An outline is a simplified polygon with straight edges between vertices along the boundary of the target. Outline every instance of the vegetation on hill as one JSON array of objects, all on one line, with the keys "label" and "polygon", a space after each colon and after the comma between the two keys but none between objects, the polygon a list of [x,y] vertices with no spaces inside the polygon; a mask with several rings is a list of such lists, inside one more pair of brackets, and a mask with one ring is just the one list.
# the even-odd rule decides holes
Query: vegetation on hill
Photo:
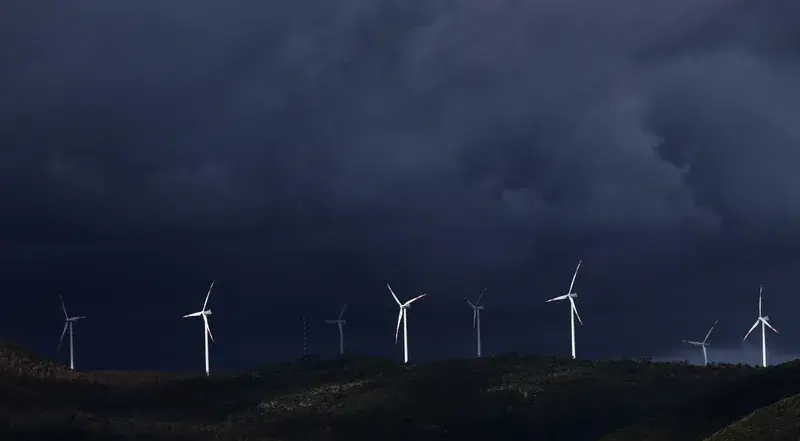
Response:
[{"label": "vegetation on hill", "polygon": [[800,394],[785,399],[754,412],[742,419],[707,438],[706,441],[783,441],[800,439]]},{"label": "vegetation on hill", "polygon": [[787,396],[797,383],[800,364],[792,363],[765,370],[738,365],[695,366],[684,363],[653,363],[647,360],[581,361],[549,357],[521,357],[516,355],[405,366],[388,361],[352,356],[335,360],[312,359],[268,367],[234,376],[169,375],[153,373],[76,373],[16,346],[0,346],[0,439],[86,440],[105,439],[201,440],[206,439],[293,440],[483,440],[487,438],[505,440],[701,440],[755,410]]},{"label": "vegetation on hill", "polygon": [[731,382],[717,385],[708,389],[702,394],[685,402],[677,409],[648,418],[607,437],[603,441],[636,441],[646,439],[652,441],[671,441],[677,439],[698,439],[708,436],[755,410],[796,394],[800,393],[800,359],[766,369],[756,368],[749,374],[735,379]]}]

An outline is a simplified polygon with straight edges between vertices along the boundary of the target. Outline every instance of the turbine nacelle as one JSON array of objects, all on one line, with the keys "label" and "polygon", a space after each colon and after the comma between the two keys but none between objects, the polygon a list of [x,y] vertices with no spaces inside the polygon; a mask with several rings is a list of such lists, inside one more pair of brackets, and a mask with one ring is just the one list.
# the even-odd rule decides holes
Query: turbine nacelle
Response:
[{"label": "turbine nacelle", "polygon": [[68,322],[75,322],[82,319],[86,318],[86,316],[79,316],[75,317],[70,317],[65,320]]},{"label": "turbine nacelle", "polygon": [[708,343],[692,341],[683,340],[683,342],[696,346],[705,346],[707,347],[711,345]]},{"label": "turbine nacelle", "polygon": [[404,303],[400,305],[400,309],[410,309],[412,303],[417,300],[427,295],[428,294],[424,293],[412,299],[411,299]]}]

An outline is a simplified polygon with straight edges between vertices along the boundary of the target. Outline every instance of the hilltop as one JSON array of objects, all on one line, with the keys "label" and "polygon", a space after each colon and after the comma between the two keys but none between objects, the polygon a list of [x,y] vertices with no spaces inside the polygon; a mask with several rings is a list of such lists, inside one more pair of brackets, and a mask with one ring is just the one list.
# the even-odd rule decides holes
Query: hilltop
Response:
[{"label": "hilltop", "polygon": [[[739,441],[732,433],[751,433],[760,408],[769,414],[797,412],[797,400],[787,402],[773,411],[769,406],[800,392],[800,362],[764,369],[735,365],[696,366],[683,363],[655,363],[648,360],[582,361],[550,357],[524,357],[513,354],[476,360],[460,360],[405,366],[384,360],[355,356],[334,360],[314,359],[265,367],[243,374],[202,376],[152,373],[77,373],[15,345],[0,345],[0,439],[90,440],[99,439],[203,440],[208,439],[239,440],[460,440],[602,440],[606,441],[685,440]],[[786,430],[791,431],[790,417],[786,417]],[[796,438],[769,438],[778,441]]]}]

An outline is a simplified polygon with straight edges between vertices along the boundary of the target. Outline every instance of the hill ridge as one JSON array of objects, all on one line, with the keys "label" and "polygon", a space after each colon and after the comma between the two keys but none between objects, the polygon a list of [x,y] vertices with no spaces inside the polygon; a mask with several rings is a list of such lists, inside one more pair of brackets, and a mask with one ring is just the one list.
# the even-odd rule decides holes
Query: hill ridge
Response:
[{"label": "hill ridge", "polygon": [[[380,358],[353,356],[331,359],[313,358],[255,368],[238,374],[189,374],[177,375],[154,372],[74,372],[17,344],[0,344],[0,429],[16,437],[46,439],[125,439],[180,440],[231,439],[300,441],[309,439],[358,441],[379,439],[427,441],[438,440],[467,441],[491,438],[507,440],[556,440],[653,441],[666,440],[699,441],[764,405],[773,403],[800,383],[800,361],[766,369],[726,364],[698,366],[682,362],[653,362],[644,358],[600,361],[513,354],[407,365]],[[2,368],[9,358],[17,370],[30,363],[40,371],[35,375],[16,375]],[[708,403],[723,400],[733,405],[734,412],[710,411]],[[742,397],[743,390],[768,384],[762,396]]]}]

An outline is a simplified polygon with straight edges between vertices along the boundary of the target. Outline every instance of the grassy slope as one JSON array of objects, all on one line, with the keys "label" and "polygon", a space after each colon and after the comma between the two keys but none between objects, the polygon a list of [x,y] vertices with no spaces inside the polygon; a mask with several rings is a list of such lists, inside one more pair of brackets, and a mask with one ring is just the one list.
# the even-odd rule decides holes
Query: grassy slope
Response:
[{"label": "grassy slope", "polygon": [[308,437],[317,437],[324,433],[335,439],[366,439],[368,433],[383,439],[475,439],[501,435],[500,439],[597,439],[603,434],[653,412],[669,409],[696,393],[699,378],[704,378],[708,384],[726,381],[738,375],[736,369],[704,369],[686,365],[664,364],[642,364],[635,362],[577,362],[548,358],[509,358],[455,361],[412,367],[407,372],[365,378],[366,383],[346,382],[347,391],[334,391],[320,387],[298,391],[288,396],[267,397],[263,404],[269,412],[254,412],[237,416],[236,421],[244,427],[257,428],[259,421],[267,421],[268,433],[290,439],[301,430]]},{"label": "grassy slope", "polygon": [[[534,438],[544,440],[594,439],[655,412],[667,412],[698,393],[698,386],[708,387],[727,382],[749,370],[730,367],[702,368],[683,364],[641,363],[634,361],[584,362],[542,357],[506,358],[455,361],[407,367],[368,359],[286,365],[263,369],[260,380],[249,377],[177,379],[163,384],[124,390],[80,381],[59,383],[59,397],[78,395],[80,400],[49,402],[48,408],[58,408],[47,421],[32,410],[15,416],[15,426],[41,427],[48,422],[50,426],[84,430],[92,433],[153,435],[202,439],[207,435],[222,434],[228,438],[301,440],[310,439],[351,440],[368,439],[463,440],[492,438],[508,440]],[[35,417],[34,424],[23,423]]]},{"label": "grassy slope", "polygon": [[754,440],[765,441],[797,441],[800,437],[800,394],[784,399],[767,407],[757,410],[746,417],[707,438],[706,441],[750,441]]},{"label": "grassy slope", "polygon": [[[685,364],[626,361],[593,362],[539,357],[502,357],[478,360],[461,360],[406,367],[389,362],[365,358],[285,364],[262,369],[257,379],[248,375],[204,378],[144,374],[72,373],[47,360],[30,356],[10,369],[1,362],[8,357],[0,343],[0,439],[7,430],[17,437],[34,438],[32,432],[40,432],[40,439],[122,439],[133,436],[137,439],[190,439],[331,440],[461,440],[484,439],[591,440],[616,431],[608,440],[661,439],[699,440],[761,406],[776,401],[777,389],[785,390],[789,373],[798,373],[795,365],[767,370],[728,366],[698,367]],[[630,437],[631,428],[644,427],[651,433],[674,433],[674,427],[694,420],[712,419],[714,424],[690,424],[679,438]],[[698,407],[722,399],[737,410],[703,417],[696,415]],[[772,392],[739,399],[761,383],[773,383]],[[38,372],[21,378],[20,372]]]},{"label": "grassy slope", "polygon": [[755,369],[754,373],[736,379],[727,384],[722,384],[708,389],[702,394],[682,404],[678,409],[648,418],[604,438],[603,441],[663,441],[701,439],[714,433],[755,410],[800,393],[800,360],[764,369]]}]

